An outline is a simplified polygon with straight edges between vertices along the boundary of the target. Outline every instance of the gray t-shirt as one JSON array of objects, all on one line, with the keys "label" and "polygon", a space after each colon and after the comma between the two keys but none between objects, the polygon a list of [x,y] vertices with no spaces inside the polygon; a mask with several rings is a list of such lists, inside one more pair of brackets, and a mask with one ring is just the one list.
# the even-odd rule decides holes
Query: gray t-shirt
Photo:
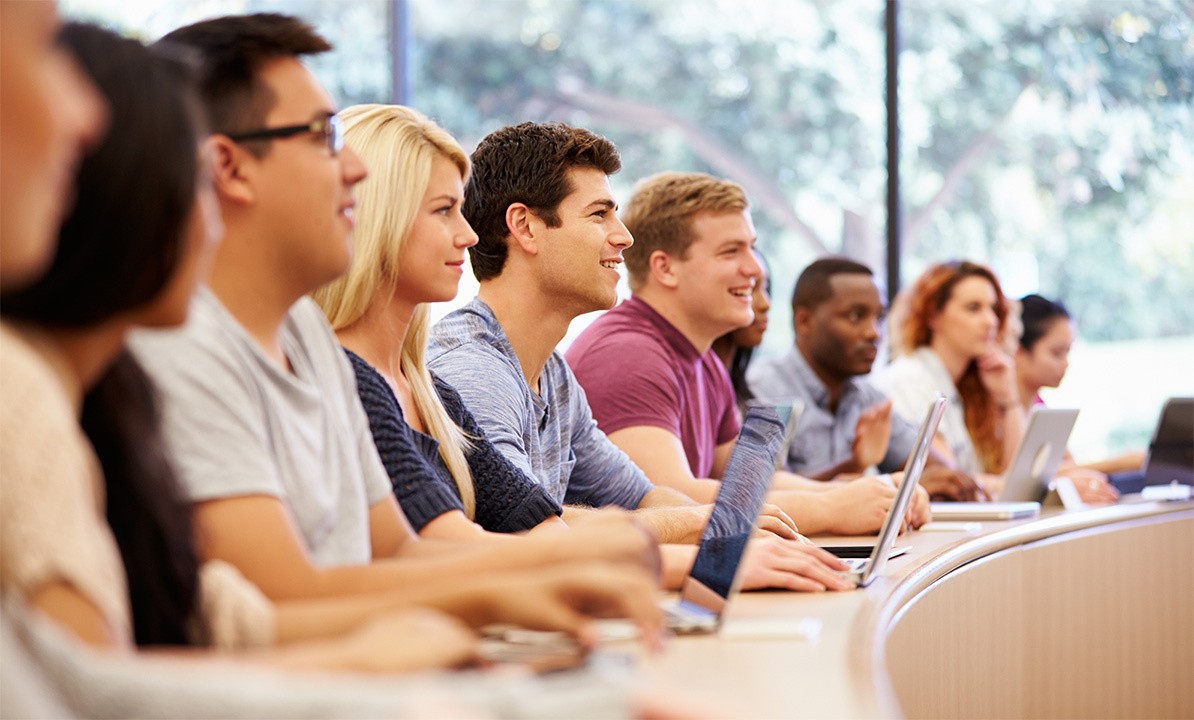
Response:
[{"label": "gray t-shirt", "polygon": [[583,390],[558,351],[550,356],[540,376],[538,393],[532,392],[526,383],[518,358],[491,309],[478,298],[467,305],[447,316],[433,327],[428,355],[430,369],[457,390],[494,446],[527,476],[536,479],[558,502],[598,507],[611,505],[635,509],[653,486],[639,468],[597,428]]},{"label": "gray t-shirt", "polygon": [[[809,366],[798,348],[794,347],[784,355],[761,359],[751,364],[747,371],[748,382],[756,396],[771,398],[799,398],[805,402],[788,455],[787,468],[795,473],[822,470],[845,460],[851,456],[856,424],[862,411],[885,401],[887,396],[862,376],[846,382],[835,413],[829,409],[829,391]],[[898,413],[893,412],[888,450],[879,466],[880,472],[894,472],[902,469],[915,444],[918,428]]]},{"label": "gray t-shirt", "polygon": [[188,323],[177,331],[133,333],[129,346],[161,390],[165,437],[185,491],[193,502],[249,495],[268,495],[283,499],[316,565],[329,566],[368,563],[371,559],[368,510],[391,491],[357,396],[354,374],[319,308],[306,297],[292,307],[282,327],[283,348],[294,370],[290,374],[271,360],[209,290],[203,288],[192,303]]}]

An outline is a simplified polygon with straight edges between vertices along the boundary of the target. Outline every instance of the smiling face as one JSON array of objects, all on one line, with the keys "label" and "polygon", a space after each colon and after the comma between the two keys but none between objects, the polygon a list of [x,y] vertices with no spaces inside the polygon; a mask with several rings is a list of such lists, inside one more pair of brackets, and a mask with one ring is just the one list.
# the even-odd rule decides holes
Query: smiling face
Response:
[{"label": "smiling face", "polygon": [[399,256],[397,274],[394,279],[395,297],[412,304],[446,301],[454,298],[462,275],[467,249],[477,243],[477,236],[461,213],[463,194],[463,179],[456,164],[443,155],[436,155],[432,161],[427,188],[417,209],[413,224]]},{"label": "smiling face", "polygon": [[[364,165],[356,154],[346,146],[334,156],[322,134],[302,133],[290,137],[271,140],[266,155],[252,161],[260,180],[256,185],[256,226],[273,241],[278,267],[284,268],[296,290],[305,293],[335,279],[347,269],[351,256],[352,209],[354,205],[353,187],[367,175]],[[259,71],[259,80],[274,93],[275,103],[265,119],[262,127],[271,128],[310,123],[336,111],[331,99],[308,68],[292,56],[268,61]]]},{"label": "smiling face", "polygon": [[684,258],[670,258],[670,266],[673,274],[677,299],[689,325],[708,337],[709,341],[727,332],[750,325],[754,321],[753,298],[754,288],[761,279],[763,270],[753,250],[756,234],[748,211],[715,214],[702,211],[691,220],[692,241]]},{"label": "smiling face", "polygon": [[946,349],[951,353],[974,359],[989,352],[996,347],[1000,321],[996,312],[997,292],[993,285],[983,277],[969,275],[957,282],[944,306],[929,322],[932,333],[931,346]]},{"label": "smiling face", "polygon": [[839,383],[849,378],[869,373],[876,357],[885,310],[878,288],[872,276],[860,273],[839,273],[828,278],[832,295],[812,309],[799,306],[795,312],[794,323],[799,346],[813,368],[820,377]]},{"label": "smiling face", "polygon": [[1076,336],[1073,322],[1067,318],[1059,317],[1052,322],[1047,330],[1037,341],[1030,350],[1018,349],[1016,353],[1017,372],[1026,384],[1036,387],[1057,387],[1064,377],[1068,368],[1068,355]]},{"label": "smiling face", "polygon": [[569,169],[568,178],[572,190],[558,206],[559,227],[551,228],[536,217],[533,221],[538,243],[541,288],[546,295],[569,307],[575,315],[613,307],[617,299],[616,287],[620,279],[617,267],[622,263],[622,251],[633,243],[633,238],[616,214],[617,206],[609,186],[608,178],[602,171],[585,167]]},{"label": "smiling face", "polygon": [[771,307],[771,301],[765,268],[757,280],[752,295],[752,307],[754,318],[750,325],[735,330],[731,336],[731,342],[735,347],[750,348],[757,348],[762,344],[763,338],[768,325],[768,314]]},{"label": "smiling face", "polygon": [[86,145],[96,140],[104,123],[105,113],[102,100],[71,59],[54,41],[59,24],[54,2],[14,2],[0,1],[0,116],[4,131],[0,137],[0,252],[0,280],[7,286],[15,282],[25,282],[47,266],[53,256],[55,234],[69,206],[75,167]]}]

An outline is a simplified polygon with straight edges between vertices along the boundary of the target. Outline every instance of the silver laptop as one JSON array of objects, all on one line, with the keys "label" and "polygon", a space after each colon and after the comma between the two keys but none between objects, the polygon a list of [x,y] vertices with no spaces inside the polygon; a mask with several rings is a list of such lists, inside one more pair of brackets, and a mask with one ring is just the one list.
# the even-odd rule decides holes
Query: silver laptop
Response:
[{"label": "silver laptop", "polygon": [[1078,409],[1043,408],[1038,406],[1032,410],[1021,442],[1006,473],[1002,492],[995,502],[938,502],[931,505],[934,520],[1005,520],[1037,516],[1040,511],[1040,504],[1064,456],[1068,439],[1078,415]]},{"label": "silver laptop", "polygon": [[868,558],[849,558],[844,560],[851,568],[844,573],[859,587],[866,587],[881,573],[892,551],[905,517],[906,512],[924,469],[931,445],[946,404],[946,399],[940,393],[930,405],[922,422],[913,450],[906,463],[903,480]]},{"label": "silver laptop", "polygon": [[739,579],[739,568],[747,543],[753,532],[765,496],[770,486],[777,457],[788,427],[794,426],[800,408],[789,404],[776,405],[763,401],[752,401],[746,409],[740,433],[722,478],[719,491],[703,533],[692,569],[682,584],[679,601],[665,606],[667,626],[675,633],[715,632],[720,626],[724,611]]}]

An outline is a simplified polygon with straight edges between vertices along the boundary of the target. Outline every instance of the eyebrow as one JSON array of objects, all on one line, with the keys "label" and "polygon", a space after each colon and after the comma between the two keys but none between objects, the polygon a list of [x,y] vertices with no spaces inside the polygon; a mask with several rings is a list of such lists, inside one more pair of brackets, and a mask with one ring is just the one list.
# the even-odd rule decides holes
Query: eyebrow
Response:
[{"label": "eyebrow", "polygon": [[338,111],[332,109],[328,109],[315,110],[309,118],[310,122],[327,119],[338,114]]},{"label": "eyebrow", "polygon": [[586,213],[592,210],[603,207],[612,210],[616,211],[618,208],[617,204],[611,199],[607,198],[603,198],[589,203],[582,211],[582,212]]}]

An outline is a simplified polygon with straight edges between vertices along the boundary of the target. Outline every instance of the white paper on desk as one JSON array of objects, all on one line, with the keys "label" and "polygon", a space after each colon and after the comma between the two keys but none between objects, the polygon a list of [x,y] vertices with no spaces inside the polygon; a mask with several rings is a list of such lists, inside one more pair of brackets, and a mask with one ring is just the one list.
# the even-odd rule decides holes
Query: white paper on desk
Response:
[{"label": "white paper on desk", "polygon": [[811,642],[819,638],[822,628],[822,621],[817,618],[806,617],[802,618],[743,618],[726,620],[720,630],[721,637],[731,640],[803,640]]}]

